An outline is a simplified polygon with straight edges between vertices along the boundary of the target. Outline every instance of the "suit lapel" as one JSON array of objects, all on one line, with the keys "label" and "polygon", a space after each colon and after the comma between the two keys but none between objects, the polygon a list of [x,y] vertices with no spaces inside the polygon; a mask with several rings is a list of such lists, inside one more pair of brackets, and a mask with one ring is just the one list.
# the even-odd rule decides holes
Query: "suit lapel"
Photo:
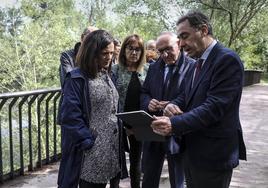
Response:
[{"label": "suit lapel", "polygon": [[158,71],[159,76],[156,75],[157,79],[158,78],[160,79],[156,81],[156,87],[157,87],[161,88],[156,90],[160,93],[158,95],[162,100],[163,94],[163,90],[164,80],[165,64],[162,59],[161,61],[160,59],[160,61],[157,67],[156,68],[157,71],[156,72]]},{"label": "suit lapel", "polygon": [[178,81],[179,83],[180,73],[180,69],[182,65],[184,62],[184,56],[181,54],[179,58],[176,62],[173,72],[172,76],[171,76],[169,84],[167,90],[168,94],[168,98],[174,94],[177,90],[179,86],[179,85]]},{"label": "suit lapel", "polygon": [[213,61],[216,55],[220,45],[217,43],[211,51],[208,57],[204,63],[200,73],[200,75],[198,79],[194,85],[195,86],[191,87],[192,85],[193,77],[194,73],[194,69],[193,69],[191,77],[191,80],[190,80],[188,85],[186,89],[187,94],[186,97],[186,105],[188,105],[189,104],[197,89],[199,85],[205,77],[205,76],[210,69],[213,63]]}]

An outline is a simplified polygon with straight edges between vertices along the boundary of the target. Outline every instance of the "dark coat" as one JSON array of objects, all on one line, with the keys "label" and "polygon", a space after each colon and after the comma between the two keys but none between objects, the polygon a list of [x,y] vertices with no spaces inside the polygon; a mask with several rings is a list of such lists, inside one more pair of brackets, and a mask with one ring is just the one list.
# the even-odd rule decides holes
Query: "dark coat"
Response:
[{"label": "dark coat", "polygon": [[242,62],[236,53],[224,47],[217,43],[213,48],[203,66],[199,77],[192,89],[192,75],[187,79],[185,93],[172,102],[181,107],[185,113],[171,118],[172,128],[173,132],[178,135],[182,135],[185,139],[186,153],[191,163],[198,168],[213,170],[218,170],[231,169],[237,166],[240,159],[246,159],[246,151],[242,135],[242,130],[239,118],[239,107],[243,84],[243,76],[244,70]]},{"label": "dark coat", "polygon": [[64,81],[65,78],[67,73],[73,70],[76,66],[75,62],[76,56],[78,52],[79,48],[81,44],[81,42],[77,42],[79,43],[76,43],[73,49],[68,50],[61,53],[60,60],[59,72],[61,87],[63,87]]},{"label": "dark coat", "polygon": [[94,131],[89,129],[90,100],[88,95],[89,91],[87,82],[87,78],[81,73],[80,69],[76,69],[67,74],[64,84],[63,91],[63,98],[60,112],[59,117],[61,125],[62,147],[62,157],[59,170],[58,179],[58,186],[61,188],[77,188],[83,159],[83,151],[91,149],[93,145],[96,138]]},{"label": "dark coat", "polygon": [[[165,65],[164,61],[160,58],[158,60],[150,65],[146,78],[142,87],[141,97],[141,109],[146,111],[153,115],[162,115],[162,112],[151,113],[148,111],[148,107],[151,100],[152,99],[156,99],[160,101],[164,100],[163,99],[163,93],[164,77]],[[172,77],[171,78],[170,83],[168,87],[168,93],[167,100],[172,100],[176,98],[183,90],[184,85],[184,80],[191,75],[189,75],[189,70],[193,69],[194,65],[194,60],[188,57],[183,53],[181,53],[180,57],[176,63],[174,72]],[[181,68],[182,64],[184,64],[184,67]]]},{"label": "dark coat", "polygon": [[[188,57],[182,52],[181,53],[175,65],[175,69],[171,78],[170,83],[167,88],[168,92],[165,99],[163,95],[164,93],[163,88],[164,90],[164,82],[165,62],[160,57],[156,62],[151,64],[148,71],[146,78],[142,87],[141,95],[140,100],[141,98],[141,109],[146,111],[152,115],[163,116],[162,111],[154,112],[149,112],[148,107],[151,100],[154,99],[161,101],[166,100],[170,101],[176,98],[184,89],[184,80],[191,75],[189,74],[194,66],[194,60]],[[181,146],[179,137],[174,137],[178,143],[172,142],[170,144],[170,140],[168,138],[166,143],[152,142],[146,142],[143,147],[148,151],[154,148],[161,148],[160,146],[165,145],[163,146],[165,149],[167,154],[175,154],[183,151]]]}]

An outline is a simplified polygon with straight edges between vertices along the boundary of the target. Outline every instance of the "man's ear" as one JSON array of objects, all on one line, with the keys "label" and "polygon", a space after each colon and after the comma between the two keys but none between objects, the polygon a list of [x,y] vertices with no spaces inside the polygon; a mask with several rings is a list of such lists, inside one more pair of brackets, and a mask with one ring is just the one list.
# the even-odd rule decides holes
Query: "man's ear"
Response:
[{"label": "man's ear", "polygon": [[202,24],[200,28],[201,32],[202,37],[203,36],[207,36],[208,34],[208,26],[206,24]]},{"label": "man's ear", "polygon": [[176,43],[177,41],[178,46],[180,46],[180,41],[177,37],[176,41],[177,39]]}]

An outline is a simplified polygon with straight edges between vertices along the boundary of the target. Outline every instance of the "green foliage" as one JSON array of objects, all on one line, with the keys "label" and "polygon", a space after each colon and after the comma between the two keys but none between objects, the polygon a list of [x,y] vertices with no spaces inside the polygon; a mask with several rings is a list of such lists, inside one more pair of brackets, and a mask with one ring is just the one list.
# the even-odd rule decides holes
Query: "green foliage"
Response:
[{"label": "green foliage", "polygon": [[263,73],[261,76],[261,83],[265,83],[268,84],[268,73],[266,72],[267,73]]},{"label": "green foliage", "polygon": [[[267,10],[263,8],[268,4],[262,0],[246,1],[244,3],[224,0],[218,1],[195,1],[165,0],[161,1],[149,0],[101,0],[97,1],[89,0],[61,0],[57,1],[51,0],[20,0],[21,8],[4,8],[0,9],[0,59],[1,68],[0,83],[1,92],[13,91],[30,90],[41,88],[46,88],[59,86],[58,71],[60,53],[73,47],[76,42],[80,40],[80,35],[84,28],[90,25],[94,25],[100,28],[108,30],[117,38],[123,40],[127,35],[136,33],[142,36],[144,40],[154,39],[163,31],[175,31],[175,24],[178,17],[189,9],[196,9],[201,10],[211,17],[215,37],[221,42],[237,51],[240,55],[245,63],[246,68],[255,69],[268,70],[268,63]],[[249,20],[242,20],[245,13],[259,4],[257,3],[264,3]],[[230,12],[232,16],[232,22],[230,22]]]},{"label": "green foliage", "polygon": [[[40,0],[26,0],[21,2],[22,4],[19,14],[20,15],[24,15],[25,22],[19,27],[23,27],[23,30],[14,33],[8,32],[0,38],[1,46],[0,48],[1,52],[0,56],[2,57],[0,60],[1,66],[0,71],[4,73],[0,75],[1,92],[24,90],[31,90],[41,88],[46,88],[59,86],[58,76],[59,58],[61,52],[72,47],[76,41],[78,41],[82,29],[80,25],[83,21],[80,14],[74,9],[74,5],[72,1],[46,1],[46,3]],[[13,30],[17,31],[15,25]]]},{"label": "green foliage", "polygon": [[268,32],[267,19],[268,12],[266,11],[267,10],[263,11],[254,18],[251,23],[250,26],[243,31],[238,41],[234,44],[234,48],[238,51],[242,58],[245,63],[245,67],[248,69],[261,70],[267,72],[268,70],[268,37],[266,33]]},{"label": "green foliage", "polygon": [[214,35],[220,42],[233,49],[238,52],[240,56],[245,63],[245,68],[248,69],[261,70],[268,71],[267,60],[267,21],[268,23],[267,14],[267,10],[268,2],[265,0],[255,0],[233,1],[225,0],[213,1],[209,0],[195,1],[187,0],[183,2],[187,4],[187,8],[190,9],[201,10],[207,14],[210,18],[212,23]]}]

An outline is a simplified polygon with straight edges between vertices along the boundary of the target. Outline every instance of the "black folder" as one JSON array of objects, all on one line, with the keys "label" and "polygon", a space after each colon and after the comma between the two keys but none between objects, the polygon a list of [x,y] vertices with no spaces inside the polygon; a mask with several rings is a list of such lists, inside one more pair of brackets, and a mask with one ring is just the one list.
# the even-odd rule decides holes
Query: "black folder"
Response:
[{"label": "black folder", "polygon": [[116,116],[126,123],[131,126],[134,133],[136,139],[140,141],[161,141],[159,142],[165,141],[165,137],[160,135],[153,132],[153,130],[150,125],[153,120],[153,118],[151,115],[144,111],[140,110],[141,111],[133,111],[121,113],[117,113]]}]

